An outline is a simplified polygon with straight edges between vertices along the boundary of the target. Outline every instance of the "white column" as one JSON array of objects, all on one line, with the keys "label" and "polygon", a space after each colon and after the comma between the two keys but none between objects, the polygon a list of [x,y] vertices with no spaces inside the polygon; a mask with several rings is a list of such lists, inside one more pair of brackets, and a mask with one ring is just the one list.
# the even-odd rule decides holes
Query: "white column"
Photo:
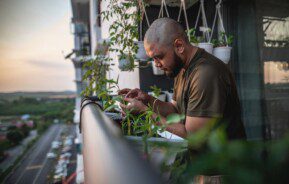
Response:
[{"label": "white column", "polygon": [[98,12],[98,0],[91,0],[89,1],[90,5],[89,7],[90,15],[90,29],[91,47],[91,55],[94,56],[95,48],[96,50],[97,43],[101,38],[101,30],[99,26],[98,25],[98,16],[100,12]]}]

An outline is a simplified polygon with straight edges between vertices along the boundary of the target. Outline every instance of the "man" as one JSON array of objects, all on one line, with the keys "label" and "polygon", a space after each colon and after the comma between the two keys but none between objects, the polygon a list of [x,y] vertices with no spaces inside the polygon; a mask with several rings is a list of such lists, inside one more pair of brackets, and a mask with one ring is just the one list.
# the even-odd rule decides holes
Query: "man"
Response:
[{"label": "man", "polygon": [[129,102],[128,105],[121,104],[122,108],[127,109],[132,109],[137,113],[145,112],[149,105],[153,107],[154,111],[161,115],[161,120],[158,124],[166,124],[166,117],[170,114],[174,113],[185,114],[185,121],[173,124],[167,126],[166,130],[179,136],[185,138],[190,134],[199,130],[212,120],[218,120],[219,123],[225,123],[228,136],[229,139],[241,139],[246,137],[243,125],[241,121],[240,105],[237,93],[235,82],[231,73],[224,63],[212,55],[197,47],[191,45],[183,28],[179,23],[172,19],[165,18],[155,20],[146,33],[144,40],[144,44],[147,55],[153,58],[156,66],[165,71],[167,76],[175,78],[174,89],[173,102],[162,102],[138,89],[131,90],[129,89],[123,89],[118,93],[125,95],[125,101]]}]

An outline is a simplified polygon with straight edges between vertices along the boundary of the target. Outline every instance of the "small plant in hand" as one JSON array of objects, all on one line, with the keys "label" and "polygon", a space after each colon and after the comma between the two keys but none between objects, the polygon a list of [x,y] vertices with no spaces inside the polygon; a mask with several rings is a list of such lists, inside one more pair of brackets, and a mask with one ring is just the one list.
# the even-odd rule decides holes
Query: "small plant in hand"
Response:
[{"label": "small plant in hand", "polygon": [[152,89],[153,96],[157,98],[158,97],[160,96],[161,92],[161,88],[158,88],[155,84],[154,86],[150,86],[151,91]]}]

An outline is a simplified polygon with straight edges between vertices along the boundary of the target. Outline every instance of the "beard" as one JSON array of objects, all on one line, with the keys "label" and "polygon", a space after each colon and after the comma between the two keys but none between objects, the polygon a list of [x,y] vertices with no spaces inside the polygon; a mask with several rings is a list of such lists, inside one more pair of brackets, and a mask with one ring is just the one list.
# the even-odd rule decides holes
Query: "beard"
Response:
[{"label": "beard", "polygon": [[179,73],[183,67],[184,65],[181,58],[174,52],[174,53],[173,57],[174,55],[173,61],[174,59],[174,66],[172,68],[174,69],[171,71],[165,71],[166,76],[170,78],[175,78]]}]

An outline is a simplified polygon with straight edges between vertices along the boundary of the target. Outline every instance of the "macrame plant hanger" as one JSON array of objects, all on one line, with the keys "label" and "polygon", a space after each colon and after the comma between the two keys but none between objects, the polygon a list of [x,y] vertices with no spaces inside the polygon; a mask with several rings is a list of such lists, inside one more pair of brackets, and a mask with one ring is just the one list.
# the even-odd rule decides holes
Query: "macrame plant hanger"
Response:
[{"label": "macrame plant hanger", "polygon": [[[216,6],[216,10],[213,23],[212,30],[209,40],[209,42],[211,42],[211,38],[212,39],[215,26],[217,20],[217,16],[220,23],[220,28],[221,32],[227,33],[226,32],[224,27],[223,20],[221,12],[221,6],[222,0],[219,0],[219,1]],[[225,33],[224,37],[225,35],[225,40],[228,47],[228,41],[227,36]],[[217,3],[217,0],[216,1]]]},{"label": "macrame plant hanger", "polygon": [[[187,35],[189,30],[189,25],[187,17],[186,8],[185,0],[181,0],[180,8],[177,21],[179,22],[180,20],[180,18],[182,10],[184,11],[185,23],[186,21]],[[191,41],[190,38],[189,34],[188,37],[190,42]]]},{"label": "macrame plant hanger", "polygon": [[200,15],[201,13],[202,15],[203,28],[204,27],[203,29],[207,29],[205,30],[202,31],[205,32],[205,36],[207,41],[209,41],[210,37],[210,35],[208,31],[208,25],[206,16],[205,11],[204,4],[204,0],[200,0],[200,5],[196,21],[195,26],[195,30],[197,27]]},{"label": "macrame plant hanger", "polygon": [[139,0],[139,5],[141,12],[140,28],[140,40],[142,40],[142,21],[145,16],[145,18],[149,29],[150,25],[149,20],[146,12],[145,7],[143,0]]},{"label": "macrame plant hanger", "polygon": [[167,16],[168,17],[170,17],[167,7],[166,2],[167,1],[163,0],[161,2],[161,6],[160,11],[158,17],[159,18],[164,17],[164,13],[163,9],[165,9]]}]

